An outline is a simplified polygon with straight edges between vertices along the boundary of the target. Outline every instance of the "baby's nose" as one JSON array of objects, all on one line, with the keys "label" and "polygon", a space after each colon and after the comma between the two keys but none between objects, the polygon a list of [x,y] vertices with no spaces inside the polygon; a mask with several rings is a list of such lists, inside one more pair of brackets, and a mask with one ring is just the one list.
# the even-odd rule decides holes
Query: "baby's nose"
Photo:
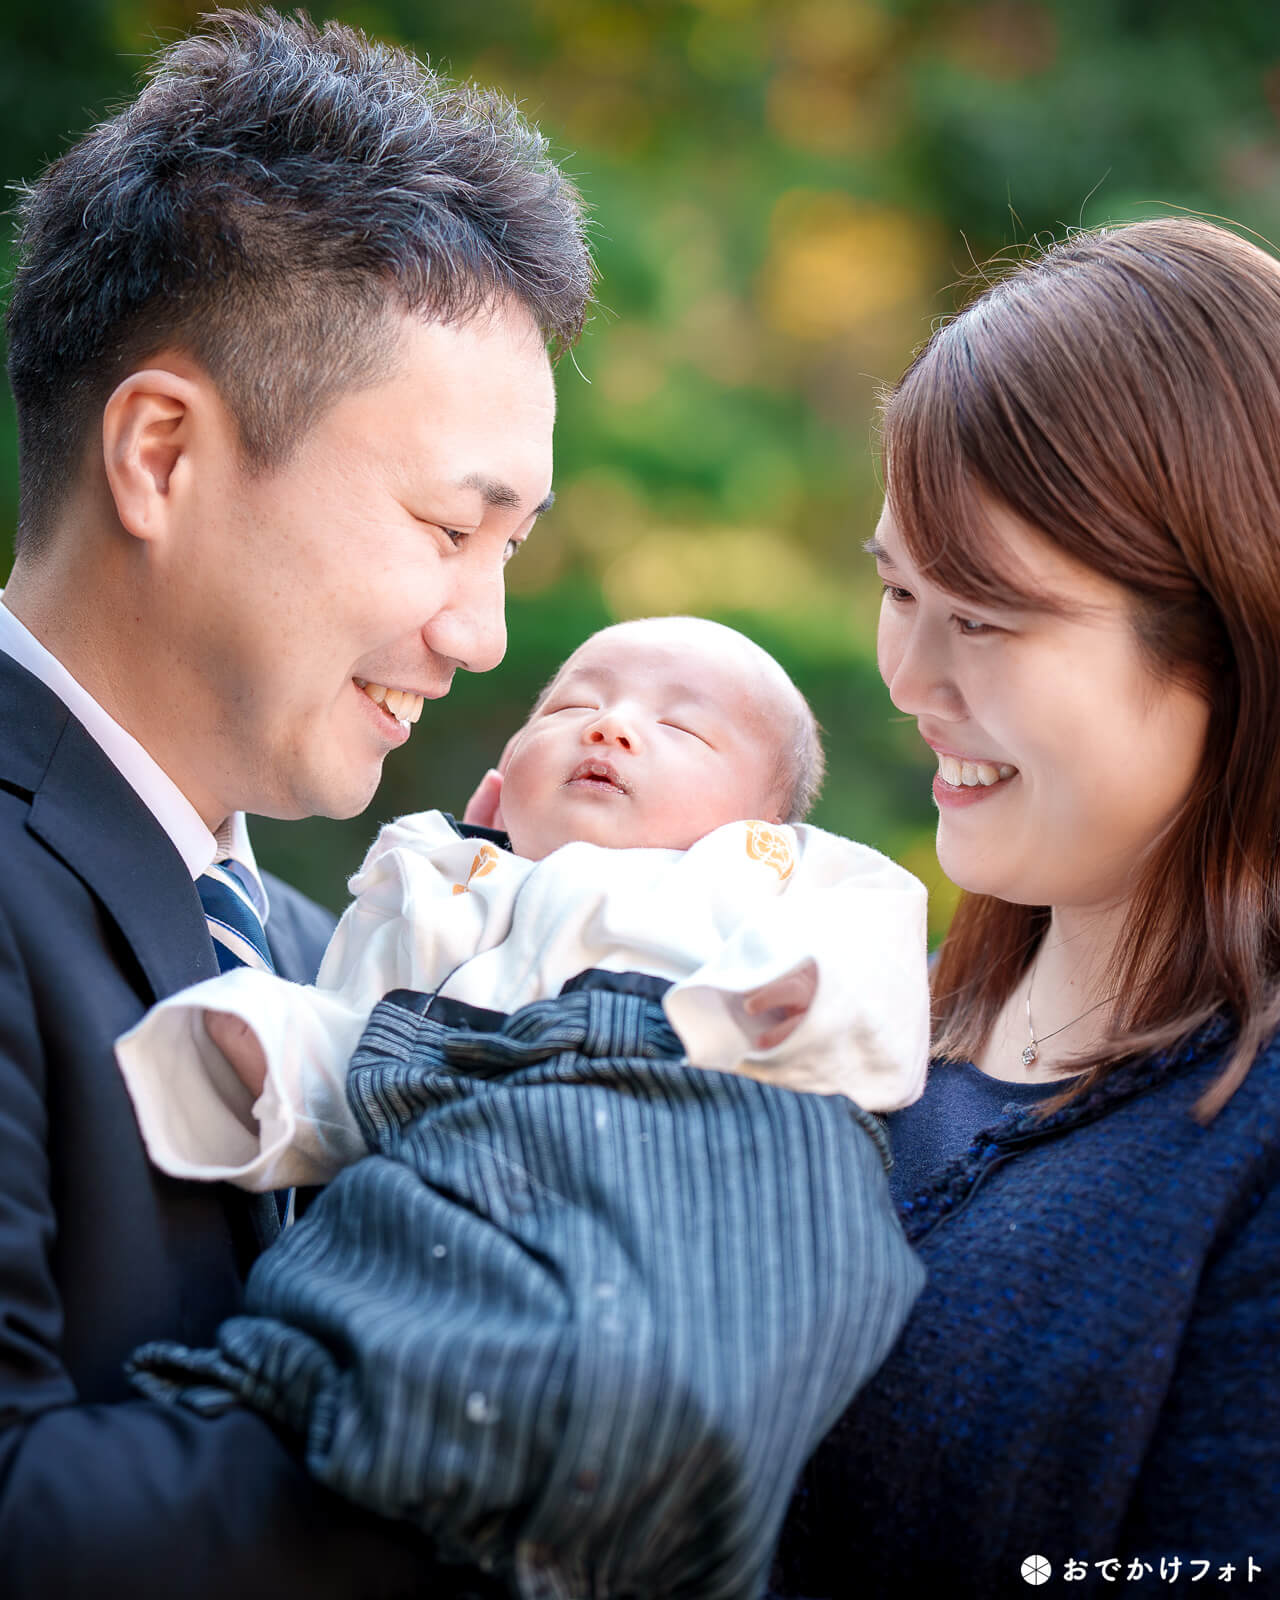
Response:
[{"label": "baby's nose", "polygon": [[621,718],[612,714],[606,714],[599,717],[589,730],[588,741],[595,745],[612,745],[630,751],[635,747],[635,735],[633,729]]}]

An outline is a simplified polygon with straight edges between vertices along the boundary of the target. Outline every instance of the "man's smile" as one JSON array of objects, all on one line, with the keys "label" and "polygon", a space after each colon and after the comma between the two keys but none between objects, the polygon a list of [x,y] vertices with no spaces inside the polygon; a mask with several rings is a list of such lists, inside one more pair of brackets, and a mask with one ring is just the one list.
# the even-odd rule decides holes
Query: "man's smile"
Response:
[{"label": "man's smile", "polygon": [[416,723],[421,715],[424,703],[424,696],[413,691],[395,688],[369,682],[358,677],[353,680],[358,688],[386,713],[406,728]]}]

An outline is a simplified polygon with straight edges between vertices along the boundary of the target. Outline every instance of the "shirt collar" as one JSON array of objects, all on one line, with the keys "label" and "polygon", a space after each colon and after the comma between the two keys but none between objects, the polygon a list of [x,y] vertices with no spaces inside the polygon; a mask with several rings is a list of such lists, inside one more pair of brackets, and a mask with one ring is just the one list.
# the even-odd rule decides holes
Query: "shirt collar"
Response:
[{"label": "shirt collar", "polygon": [[244,813],[234,813],[213,834],[186,797],[138,741],[117,722],[5,605],[0,589],[0,648],[59,698],[113,763],[169,836],[194,881],[213,861],[233,860],[247,872],[258,911],[265,920],[269,904],[251,846]]}]

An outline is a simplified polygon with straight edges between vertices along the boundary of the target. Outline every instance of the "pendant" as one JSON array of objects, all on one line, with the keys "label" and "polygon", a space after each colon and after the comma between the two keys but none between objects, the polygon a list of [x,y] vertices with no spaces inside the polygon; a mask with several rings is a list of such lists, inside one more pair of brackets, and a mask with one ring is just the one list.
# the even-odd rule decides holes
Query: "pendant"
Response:
[{"label": "pendant", "polygon": [[1038,1056],[1038,1045],[1034,1040],[1021,1050],[1021,1058],[1023,1065],[1029,1067],[1034,1064]]}]

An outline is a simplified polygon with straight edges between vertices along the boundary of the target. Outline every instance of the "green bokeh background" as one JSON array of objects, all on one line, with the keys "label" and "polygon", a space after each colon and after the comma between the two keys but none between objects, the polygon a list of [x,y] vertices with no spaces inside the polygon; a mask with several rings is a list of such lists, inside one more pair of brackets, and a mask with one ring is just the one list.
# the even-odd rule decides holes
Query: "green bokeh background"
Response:
[{"label": "green bokeh background", "polygon": [[[261,859],[334,907],[379,821],[432,804],[458,809],[559,660],[593,628],[626,616],[689,610],[734,622],[775,652],[810,697],[827,734],[831,775],[813,820],[886,849],[930,882],[934,931],[944,926],[954,900],[933,859],[929,761],[911,726],[896,719],[873,666],[877,585],[861,547],[878,515],[874,412],[877,386],[895,377],[934,322],[964,300],[977,263],[1049,232],[1184,208],[1228,218],[1271,239],[1280,234],[1280,8],[1254,0],[1002,0],[978,5],[922,0],[441,0],[311,7],[413,47],[442,69],[503,87],[541,125],[589,201],[601,274],[600,303],[580,349],[558,369],[557,505],[510,571],[510,652],[495,673],[460,679],[448,700],[429,706],[408,747],[390,759],[374,807],[352,822],[254,823]],[[180,0],[23,0],[0,17],[0,174],[10,185],[31,174],[109,107],[128,96],[149,50],[191,26],[203,7]],[[18,469],[8,397],[0,414],[0,535],[12,534]]]}]

